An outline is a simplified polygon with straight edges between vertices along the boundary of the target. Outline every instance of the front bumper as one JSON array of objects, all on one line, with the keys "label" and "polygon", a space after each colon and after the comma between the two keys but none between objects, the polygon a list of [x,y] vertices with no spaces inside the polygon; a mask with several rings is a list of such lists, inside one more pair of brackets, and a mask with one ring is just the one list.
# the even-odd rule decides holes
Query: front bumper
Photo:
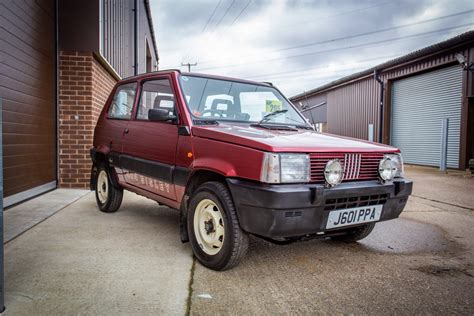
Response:
[{"label": "front bumper", "polygon": [[[331,210],[379,204],[383,204],[383,208],[380,221],[397,218],[404,208],[412,189],[412,181],[404,179],[398,179],[390,183],[381,184],[377,181],[351,182],[341,184],[333,188],[327,188],[322,185],[314,184],[302,184],[272,185],[236,179],[228,179],[227,182],[235,203],[240,224],[244,231],[265,237],[277,239],[281,238],[296,237],[331,231],[325,227]],[[335,228],[336,231],[343,228]],[[352,227],[348,226],[343,229]]]}]

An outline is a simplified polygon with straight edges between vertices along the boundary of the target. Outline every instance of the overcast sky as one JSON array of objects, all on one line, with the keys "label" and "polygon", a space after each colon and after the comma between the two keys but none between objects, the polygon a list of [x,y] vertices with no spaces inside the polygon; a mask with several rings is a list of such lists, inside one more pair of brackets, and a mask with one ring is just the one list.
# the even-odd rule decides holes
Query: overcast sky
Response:
[{"label": "overcast sky", "polygon": [[150,0],[160,60],[160,69],[179,68],[181,63],[198,62],[192,71],[238,77],[260,81],[271,81],[281,89],[288,97],[312,89],[339,78],[365,69],[410,52],[474,29],[474,0],[350,0],[344,1],[272,0]]}]

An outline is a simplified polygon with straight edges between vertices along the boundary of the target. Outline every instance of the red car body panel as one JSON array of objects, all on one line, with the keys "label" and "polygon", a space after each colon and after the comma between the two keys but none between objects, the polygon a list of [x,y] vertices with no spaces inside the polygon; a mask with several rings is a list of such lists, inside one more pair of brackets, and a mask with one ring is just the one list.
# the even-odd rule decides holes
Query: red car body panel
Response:
[{"label": "red car body panel", "polygon": [[393,152],[400,152],[394,147],[357,140],[328,134],[323,134],[312,131],[304,130],[293,131],[275,130],[270,130],[262,128],[248,126],[248,124],[241,124],[221,123],[217,126],[194,126],[192,130],[194,136],[206,138],[253,148],[269,152],[300,152],[304,153],[317,152],[384,152],[388,153]]}]

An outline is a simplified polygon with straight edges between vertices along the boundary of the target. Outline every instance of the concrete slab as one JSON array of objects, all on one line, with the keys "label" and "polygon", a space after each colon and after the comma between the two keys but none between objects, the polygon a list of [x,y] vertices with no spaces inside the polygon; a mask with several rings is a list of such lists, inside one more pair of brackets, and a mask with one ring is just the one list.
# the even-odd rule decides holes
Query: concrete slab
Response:
[{"label": "concrete slab", "polygon": [[413,195],[422,198],[436,201],[466,208],[474,210],[474,176],[465,172],[451,172],[447,174],[441,172],[434,168],[411,166],[407,166],[405,172],[406,170],[407,177],[414,181]]},{"label": "concrete slab", "polygon": [[89,190],[73,189],[58,189],[44,194],[40,196],[8,209],[4,213],[4,237],[5,243],[18,236],[32,227],[46,219],[57,212],[90,192]]},{"label": "concrete slab", "polygon": [[[321,240],[297,243],[283,246],[271,244],[258,238],[252,237],[248,255],[239,266],[229,271],[215,272],[196,264],[192,287],[191,314],[196,315],[219,314],[223,315],[244,314],[274,315],[279,314],[461,314],[474,315],[474,236],[471,231],[474,226],[474,207],[472,191],[473,178],[456,178],[430,171],[425,176],[422,171],[413,173],[409,172],[408,176],[415,180],[415,193],[420,197],[411,197],[406,210],[399,219],[378,224],[371,235],[359,243],[347,244]],[[446,203],[461,205],[456,207]]]},{"label": "concrete slab", "polygon": [[[196,263],[193,270],[193,261],[189,244],[180,244],[177,212],[131,193],[126,193],[123,206],[116,214],[104,214],[97,210],[92,192],[11,241],[5,246],[6,282],[6,315],[97,314],[186,314],[188,306],[191,314],[322,314],[474,314],[474,236],[471,231],[474,226],[474,209],[470,196],[472,179],[461,177],[461,186],[449,176],[428,170],[426,176],[421,172],[408,170],[408,176],[415,180],[415,197],[411,197],[407,207],[400,219],[378,224],[372,235],[355,245],[319,240],[280,246],[252,237],[249,254],[237,268],[223,272],[212,271]],[[31,205],[23,211],[26,217],[31,219]]]},{"label": "concrete slab", "polygon": [[[380,245],[369,240],[362,243],[349,245],[328,241],[313,241],[282,246],[273,245],[259,239],[252,238],[250,252],[241,265],[232,270],[219,273],[206,269],[197,263],[194,275],[191,314],[196,315],[218,314],[222,315],[243,314],[273,315],[278,314],[414,314],[449,313],[472,314],[474,310],[474,282],[472,261],[462,259],[465,253],[455,244],[453,248],[434,249],[430,247],[418,253],[404,253],[404,245],[410,250],[414,250],[410,243],[411,235],[404,231],[390,231],[392,241],[401,238],[394,253],[379,250]],[[386,243],[383,237],[383,229],[378,229],[371,238]],[[430,234],[442,239],[444,244],[452,244],[443,238],[438,229],[434,229]],[[416,227],[416,223],[409,225]]]},{"label": "concrete slab", "polygon": [[178,212],[165,207],[160,207],[157,203],[130,193],[126,193],[122,207],[117,213],[111,214],[102,213],[96,208],[94,193],[89,193],[84,197],[5,245],[5,271],[6,315],[14,315],[123,314],[168,314],[183,315],[186,311],[192,258],[189,245],[180,244],[178,228]]}]

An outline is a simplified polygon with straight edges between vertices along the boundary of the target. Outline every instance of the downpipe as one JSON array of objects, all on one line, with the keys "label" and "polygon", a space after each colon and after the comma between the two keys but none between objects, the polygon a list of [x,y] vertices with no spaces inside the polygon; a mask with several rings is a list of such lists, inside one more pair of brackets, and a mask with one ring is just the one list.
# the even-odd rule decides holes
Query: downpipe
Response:
[{"label": "downpipe", "polygon": [[379,143],[383,143],[383,138],[382,140],[383,134],[383,128],[384,108],[384,84],[383,80],[380,79],[380,74],[378,70],[374,70],[374,80],[375,80],[379,83],[380,87],[380,97],[379,104],[380,108],[379,123],[379,133],[378,137]]}]

